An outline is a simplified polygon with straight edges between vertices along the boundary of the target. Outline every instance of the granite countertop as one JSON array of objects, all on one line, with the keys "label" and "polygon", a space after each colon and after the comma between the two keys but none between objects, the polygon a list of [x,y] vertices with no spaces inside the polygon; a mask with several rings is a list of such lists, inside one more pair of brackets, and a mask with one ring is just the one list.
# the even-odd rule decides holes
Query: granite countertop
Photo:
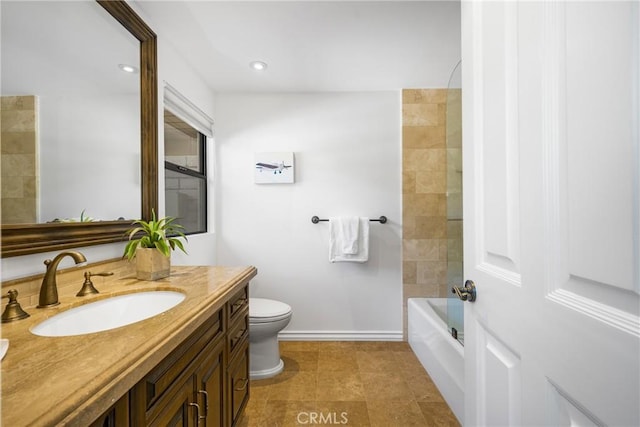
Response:
[{"label": "granite countertop", "polygon": [[[156,281],[139,281],[133,276],[108,280],[99,288],[100,294],[78,298],[73,295],[60,295],[60,306],[40,310],[34,307],[24,307],[31,317],[2,325],[1,336],[9,340],[9,349],[1,364],[1,379],[2,425],[10,426],[27,425],[87,425],[108,409],[210,316],[218,310],[234,292],[256,275],[255,267],[172,267],[171,277]],[[39,337],[28,330],[45,319],[70,308],[113,295],[151,290],[176,290],[186,294],[185,300],[165,313],[130,325],[102,332],[70,337]]]}]

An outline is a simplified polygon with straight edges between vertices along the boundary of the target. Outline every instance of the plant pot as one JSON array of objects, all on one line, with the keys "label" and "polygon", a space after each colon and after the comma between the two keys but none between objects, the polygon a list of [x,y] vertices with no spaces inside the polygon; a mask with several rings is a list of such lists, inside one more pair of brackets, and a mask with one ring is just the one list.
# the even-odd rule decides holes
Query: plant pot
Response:
[{"label": "plant pot", "polygon": [[165,256],[158,250],[154,248],[142,248],[138,247],[136,251],[136,275],[137,279],[150,281],[162,279],[169,276],[170,272],[170,257]]}]

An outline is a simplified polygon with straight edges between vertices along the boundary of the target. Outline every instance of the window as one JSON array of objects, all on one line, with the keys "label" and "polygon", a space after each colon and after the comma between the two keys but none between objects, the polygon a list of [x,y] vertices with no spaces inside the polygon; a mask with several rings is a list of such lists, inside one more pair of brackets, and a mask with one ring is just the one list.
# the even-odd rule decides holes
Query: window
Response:
[{"label": "window", "polygon": [[207,231],[207,187],[206,164],[206,136],[170,111],[164,110],[165,182],[165,207],[166,215],[177,218],[176,222],[185,228],[185,234],[203,233]]}]

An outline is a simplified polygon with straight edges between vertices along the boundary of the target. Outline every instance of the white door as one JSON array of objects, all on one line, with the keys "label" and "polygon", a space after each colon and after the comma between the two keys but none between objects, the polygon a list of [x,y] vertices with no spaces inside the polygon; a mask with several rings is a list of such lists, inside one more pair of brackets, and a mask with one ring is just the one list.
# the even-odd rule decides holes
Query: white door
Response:
[{"label": "white door", "polygon": [[465,303],[465,425],[555,425],[640,426],[640,264],[639,85],[640,19],[639,2],[480,2],[462,1],[464,209],[465,278],[476,282],[477,301]]}]

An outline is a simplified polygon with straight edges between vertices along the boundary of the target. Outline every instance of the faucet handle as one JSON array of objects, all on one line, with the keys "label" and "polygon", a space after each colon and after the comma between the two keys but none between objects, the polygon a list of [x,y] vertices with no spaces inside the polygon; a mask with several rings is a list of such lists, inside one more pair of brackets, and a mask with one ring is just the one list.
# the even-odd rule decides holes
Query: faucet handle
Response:
[{"label": "faucet handle", "polygon": [[90,271],[86,271],[84,274],[85,279],[82,286],[81,290],[75,295],[79,297],[98,293],[100,292],[96,289],[91,280],[91,276],[109,276],[113,275],[113,272],[90,273]]},{"label": "faucet handle", "polygon": [[1,322],[4,323],[13,322],[11,321],[20,320],[31,316],[23,310],[20,305],[17,301],[18,291],[15,289],[13,289],[8,291],[7,295],[3,295],[2,298],[8,298],[9,301],[1,317]]}]

